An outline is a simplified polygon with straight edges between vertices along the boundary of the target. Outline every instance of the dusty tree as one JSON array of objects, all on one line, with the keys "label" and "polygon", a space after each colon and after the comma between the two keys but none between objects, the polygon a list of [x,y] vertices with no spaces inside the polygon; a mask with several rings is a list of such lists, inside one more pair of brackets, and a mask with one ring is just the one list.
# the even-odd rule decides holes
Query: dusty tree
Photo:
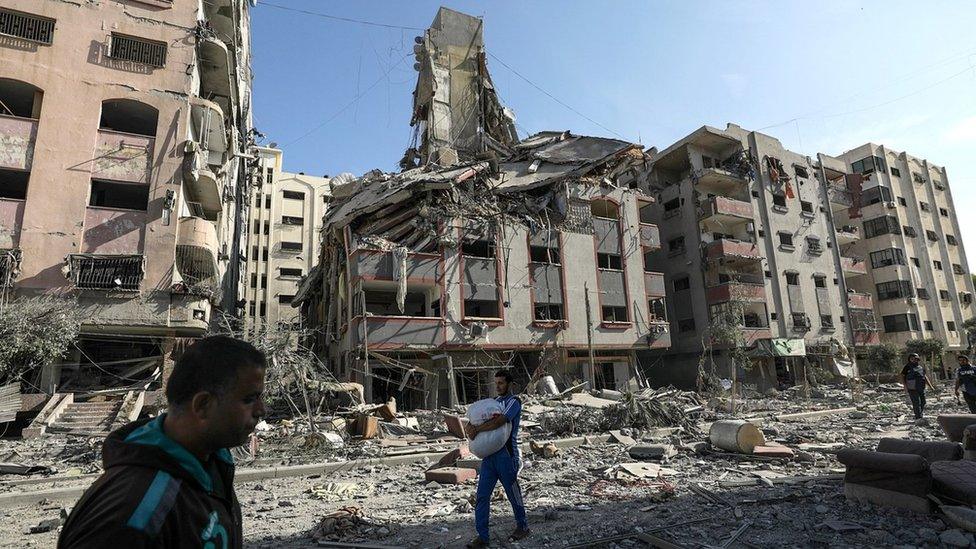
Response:
[{"label": "dusty tree", "polygon": [[42,296],[36,297],[17,298],[4,302],[0,309],[0,385],[19,380],[26,372],[60,360],[78,335],[83,318],[82,310],[75,302],[55,297]]}]

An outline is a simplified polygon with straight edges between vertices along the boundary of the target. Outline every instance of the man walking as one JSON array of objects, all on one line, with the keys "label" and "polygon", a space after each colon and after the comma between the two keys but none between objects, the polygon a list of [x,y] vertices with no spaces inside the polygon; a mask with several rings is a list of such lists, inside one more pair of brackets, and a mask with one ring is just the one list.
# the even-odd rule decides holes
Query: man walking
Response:
[{"label": "man walking", "polygon": [[512,375],[506,370],[499,370],[495,375],[496,390],[499,396],[495,399],[503,405],[504,413],[493,418],[478,426],[467,424],[466,428],[469,438],[473,438],[480,432],[489,431],[500,428],[507,423],[511,423],[511,434],[505,446],[497,452],[483,459],[480,468],[476,499],[475,516],[477,536],[467,544],[467,548],[479,548],[488,547],[489,539],[489,520],[490,502],[496,483],[500,480],[513,509],[516,523],[516,528],[508,539],[514,541],[522,539],[530,534],[521,490],[517,478],[521,465],[517,439],[522,403],[512,391]]},{"label": "man walking", "polygon": [[903,384],[911,401],[914,413],[915,419],[922,419],[926,403],[925,394],[926,385],[933,387],[927,376],[921,363],[919,354],[912,352],[909,356],[909,361],[904,367],[901,373]]},{"label": "man walking", "polygon": [[957,358],[959,366],[957,373],[955,387],[955,394],[958,401],[961,388],[965,400],[968,406],[970,413],[976,414],[976,368],[970,361],[968,355],[960,354]]},{"label": "man walking", "polygon": [[223,549],[243,547],[241,510],[233,488],[234,465],[228,448],[242,445],[266,411],[262,399],[266,362],[265,355],[248,343],[223,336],[202,339],[187,349],[175,366],[166,386],[168,412],[155,418],[131,423],[110,434],[103,445],[104,472],[84,494],[72,511],[59,537],[58,548],[96,548],[201,547]]}]

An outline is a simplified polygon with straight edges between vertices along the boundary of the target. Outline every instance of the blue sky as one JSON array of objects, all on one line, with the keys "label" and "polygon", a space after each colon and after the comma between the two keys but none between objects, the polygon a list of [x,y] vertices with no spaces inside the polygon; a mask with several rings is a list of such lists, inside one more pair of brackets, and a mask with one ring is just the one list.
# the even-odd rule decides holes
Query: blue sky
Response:
[{"label": "blue sky", "polygon": [[[976,204],[976,2],[665,2],[495,1],[444,1],[443,5],[484,18],[489,67],[503,102],[515,111],[520,133],[570,129],[575,133],[621,137],[661,149],[704,124],[723,127],[728,121],[772,135],[796,152],[837,154],[871,140],[946,166],[965,241],[971,253],[976,245],[976,216],[966,215]],[[441,3],[422,1],[261,0],[252,11],[256,126],[284,150],[285,169],[317,175],[351,172],[357,175],[374,168],[393,170],[409,142],[411,97],[415,79],[412,54],[413,37],[423,32],[344,22],[276,8],[272,5],[403,27],[427,28]],[[499,63],[498,59],[578,112],[565,108]]]}]

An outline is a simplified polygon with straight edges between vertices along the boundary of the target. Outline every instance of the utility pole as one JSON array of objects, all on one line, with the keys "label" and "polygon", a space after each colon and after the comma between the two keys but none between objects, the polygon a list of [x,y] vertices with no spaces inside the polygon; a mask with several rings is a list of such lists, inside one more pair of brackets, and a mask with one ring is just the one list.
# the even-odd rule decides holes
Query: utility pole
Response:
[{"label": "utility pole", "polygon": [[584,282],[587,328],[587,335],[589,362],[588,370],[587,374],[588,380],[591,384],[590,389],[595,389],[596,382],[595,373],[595,366],[593,346],[593,341],[592,318],[590,299],[587,282]]}]

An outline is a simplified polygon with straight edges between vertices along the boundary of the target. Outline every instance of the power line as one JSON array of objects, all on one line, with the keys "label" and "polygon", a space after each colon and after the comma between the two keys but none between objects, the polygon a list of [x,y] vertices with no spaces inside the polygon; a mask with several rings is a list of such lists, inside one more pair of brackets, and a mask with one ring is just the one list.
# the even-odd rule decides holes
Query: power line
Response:
[{"label": "power line", "polygon": [[613,130],[587,116],[571,106],[560,100],[556,97],[507,64],[488,50],[487,54],[517,76],[548,97],[567,109],[595,125],[603,129],[624,140],[628,139]]},{"label": "power line", "polygon": [[280,10],[287,11],[309,15],[331,20],[385,28],[418,31],[424,31],[425,29],[421,28],[389,24],[338,16],[279,5],[262,0],[258,5],[272,7]]}]

